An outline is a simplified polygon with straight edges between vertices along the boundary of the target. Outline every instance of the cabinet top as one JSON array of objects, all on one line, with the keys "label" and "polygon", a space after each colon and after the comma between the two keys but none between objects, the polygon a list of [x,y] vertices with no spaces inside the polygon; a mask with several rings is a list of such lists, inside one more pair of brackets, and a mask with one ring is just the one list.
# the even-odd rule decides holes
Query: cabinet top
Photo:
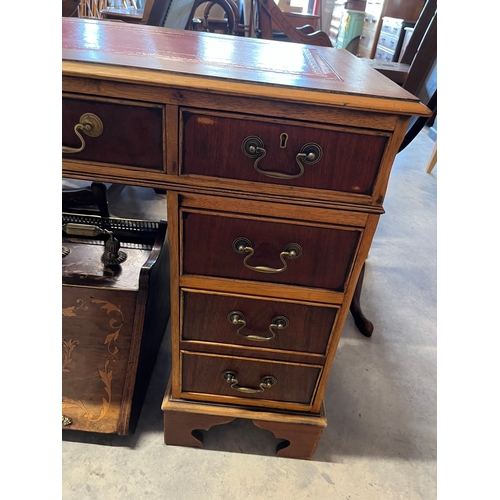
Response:
[{"label": "cabinet top", "polygon": [[428,110],[418,99],[345,50],[293,43],[189,31],[174,30],[165,28],[106,21],[62,17],[62,68],[64,76],[76,76],[183,88],[218,93],[330,105],[400,114],[427,115]]}]

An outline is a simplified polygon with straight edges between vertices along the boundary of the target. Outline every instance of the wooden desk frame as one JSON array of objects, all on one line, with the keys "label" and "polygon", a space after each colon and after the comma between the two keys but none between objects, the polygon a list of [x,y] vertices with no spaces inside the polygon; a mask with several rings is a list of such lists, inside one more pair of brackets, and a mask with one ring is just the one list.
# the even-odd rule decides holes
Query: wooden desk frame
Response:
[{"label": "wooden desk frame", "polygon": [[[89,146],[83,154],[63,155],[63,176],[166,189],[167,193],[172,333],[172,372],[163,403],[166,444],[202,445],[195,429],[205,429],[244,417],[286,440],[276,450],[282,457],[311,458],[326,423],[323,401],[327,380],[349,308],[381,214],[390,171],[412,115],[427,115],[429,110],[410,94],[390,82],[346,51],[237,37],[110,23],[96,25],[97,37],[105,35],[109,45],[100,52],[85,47],[85,30],[92,21],[65,19],[63,29],[63,144],[78,147],[72,128],[83,108],[101,115],[107,135],[100,138],[85,138]],[[316,234],[323,230],[328,237],[359,238],[350,246],[342,285],[315,286],[316,273],[301,274],[298,282],[281,281],[274,264],[270,278],[238,276],[242,272],[255,271],[255,264],[245,268],[240,257],[237,269],[226,276],[191,273],[183,268],[189,253],[183,218],[185,213],[208,214],[216,220],[251,226],[257,221],[275,224],[276,234],[296,228]],[[283,350],[278,346],[249,346],[231,342],[191,340],[187,345],[183,330],[181,294],[187,291],[215,296],[227,296],[261,305],[290,302],[314,309],[336,307],[335,323],[329,325],[326,352]],[[184,148],[190,119],[203,138],[208,126],[220,126],[220,136],[229,137],[241,128],[250,136],[265,134],[267,161],[246,158],[241,136],[203,154],[201,150],[212,145],[201,141],[188,162]],[[192,373],[192,360],[204,360],[211,366],[229,361],[253,368],[260,381],[259,369],[308,374],[307,386],[301,386],[303,378],[284,374],[277,384],[254,390],[255,382],[233,383],[216,373],[209,375]],[[275,180],[267,174],[271,169],[270,159],[275,158],[275,171],[302,168],[306,154],[285,151],[288,143],[294,149],[307,134],[320,141],[325,158],[335,158],[335,168],[324,162],[304,169],[298,180]],[[106,142],[125,133],[127,157]],[[219,173],[231,163],[230,150],[239,168],[220,175],[197,169],[198,163]],[[306,249],[297,266],[314,262],[320,246]],[[376,166],[369,188],[356,192],[370,164]],[[293,74],[286,61],[302,61],[302,68]],[[281,149],[272,145],[276,130],[281,134]],[[310,172],[322,171],[325,176],[320,185]],[[229,249],[222,263],[235,258],[234,250]],[[112,116],[124,116],[118,130]],[[329,250],[342,254],[344,247],[333,247]],[[281,162],[282,155],[289,154],[292,161]],[[275,66],[265,67],[270,54]],[[187,352],[191,365],[182,364]],[[152,39],[157,52],[149,53]],[[345,169],[335,178],[335,169]],[[344,183],[354,174],[352,184]]]}]

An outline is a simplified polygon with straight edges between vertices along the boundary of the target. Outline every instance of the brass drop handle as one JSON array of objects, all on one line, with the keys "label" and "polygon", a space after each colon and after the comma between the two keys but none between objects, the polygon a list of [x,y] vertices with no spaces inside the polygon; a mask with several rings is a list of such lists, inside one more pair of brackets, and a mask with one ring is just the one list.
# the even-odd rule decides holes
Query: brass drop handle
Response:
[{"label": "brass drop handle", "polygon": [[[258,173],[272,178],[283,179],[294,179],[303,175],[305,170],[305,165],[312,165],[318,162],[322,156],[322,149],[317,143],[308,143],[304,145],[296,156],[296,161],[299,167],[299,172],[296,174],[288,174],[272,171],[263,170],[257,166],[267,153],[263,141],[258,137],[254,136],[250,136],[245,138],[242,144],[243,153],[247,156],[255,159],[254,164],[254,168]],[[287,134],[282,134],[283,136]]]},{"label": "brass drop handle", "polygon": [[287,268],[287,263],[284,259],[297,259],[302,253],[302,247],[296,243],[290,243],[285,246],[279,256],[284,266],[280,268],[273,268],[265,266],[250,266],[247,262],[254,253],[254,250],[251,242],[246,238],[240,237],[233,240],[233,248],[237,253],[248,254],[243,261],[243,263],[248,269],[263,273],[279,273],[285,271]]},{"label": "brass drop handle", "polygon": [[97,137],[101,135],[103,131],[103,124],[100,118],[96,115],[92,113],[84,113],[80,118],[79,123],[75,125],[74,130],[75,134],[77,135],[81,142],[81,146],[79,148],[75,148],[66,146],[62,146],[62,153],[69,153],[73,154],[81,152],[85,149],[86,145],[83,135],[79,132],[81,131],[90,137]]},{"label": "brass drop handle", "polygon": [[225,371],[222,373],[222,377],[229,385],[230,383],[231,388],[244,393],[257,393],[264,392],[264,390],[270,388],[277,383],[277,379],[273,376],[269,375],[262,377],[261,381],[258,389],[241,386],[238,386],[238,381],[236,372],[230,371]]},{"label": "brass drop handle", "polygon": [[268,341],[273,340],[276,336],[276,330],[281,330],[285,329],[289,325],[289,321],[286,317],[282,316],[277,316],[273,318],[269,327],[269,331],[271,332],[271,336],[266,337],[252,334],[245,334],[241,331],[245,328],[246,324],[245,316],[241,312],[237,311],[233,311],[228,314],[227,318],[229,322],[235,325],[238,325],[237,334],[244,338],[248,340],[257,341]]}]

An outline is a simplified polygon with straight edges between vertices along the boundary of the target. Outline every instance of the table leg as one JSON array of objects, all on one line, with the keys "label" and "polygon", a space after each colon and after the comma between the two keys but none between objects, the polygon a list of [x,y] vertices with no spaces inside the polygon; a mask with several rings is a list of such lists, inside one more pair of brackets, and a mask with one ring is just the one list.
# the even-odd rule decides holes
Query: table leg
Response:
[{"label": "table leg", "polygon": [[426,169],[426,173],[431,173],[437,163],[437,139],[436,139],[431,156],[427,165]]},{"label": "table leg", "polygon": [[360,273],[354,294],[352,301],[351,300],[350,310],[355,322],[355,324],[359,331],[366,337],[371,337],[374,329],[373,323],[366,318],[361,310],[360,299],[365,269],[365,264],[364,264]]}]

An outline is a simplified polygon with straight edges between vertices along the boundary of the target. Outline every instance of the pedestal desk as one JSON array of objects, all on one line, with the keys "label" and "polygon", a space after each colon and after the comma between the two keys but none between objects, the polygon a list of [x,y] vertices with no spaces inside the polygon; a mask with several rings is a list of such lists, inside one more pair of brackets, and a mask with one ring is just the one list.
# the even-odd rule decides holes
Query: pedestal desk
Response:
[{"label": "pedestal desk", "polygon": [[391,167],[411,116],[429,114],[417,99],[344,50],[280,42],[63,17],[62,33],[63,47],[63,145],[75,152],[63,154],[63,176],[166,189],[170,263],[172,370],[162,406],[166,444],[201,446],[200,430],[244,417],[284,440],[277,450],[280,456],[311,458],[326,423],[323,399],[328,376],[354,291],[381,213]]}]

